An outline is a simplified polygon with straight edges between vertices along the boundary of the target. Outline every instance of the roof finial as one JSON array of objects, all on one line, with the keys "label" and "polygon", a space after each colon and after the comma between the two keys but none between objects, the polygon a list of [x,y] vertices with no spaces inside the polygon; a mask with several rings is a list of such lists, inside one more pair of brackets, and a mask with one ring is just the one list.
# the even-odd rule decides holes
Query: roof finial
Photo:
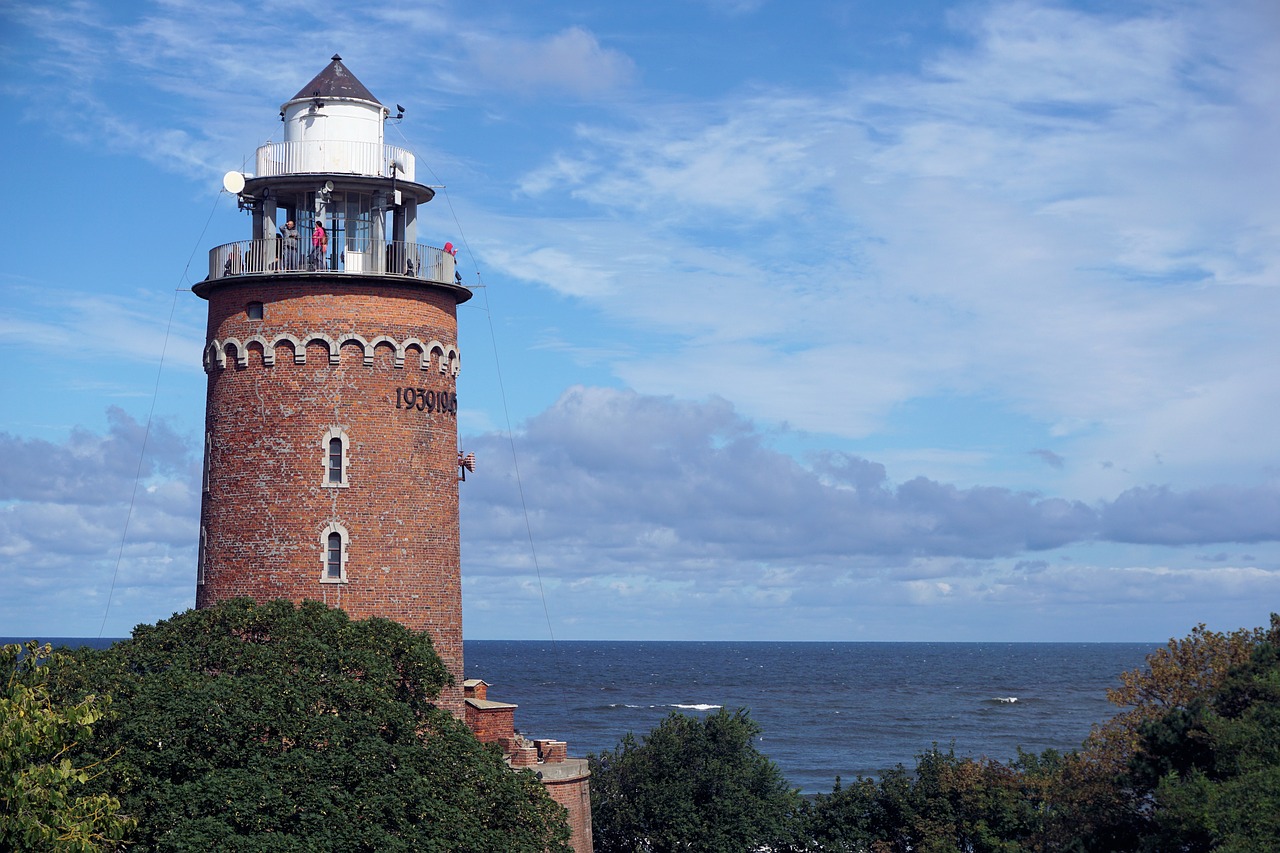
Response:
[{"label": "roof finial", "polygon": [[332,58],[333,61],[341,61],[341,57],[339,54],[335,53]]}]

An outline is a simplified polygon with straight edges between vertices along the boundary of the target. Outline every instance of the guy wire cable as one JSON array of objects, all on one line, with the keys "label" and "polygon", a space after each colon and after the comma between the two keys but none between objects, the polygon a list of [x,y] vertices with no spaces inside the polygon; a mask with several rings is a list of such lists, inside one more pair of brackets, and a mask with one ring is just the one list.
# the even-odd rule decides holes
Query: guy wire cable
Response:
[{"label": "guy wire cable", "polygon": [[[483,283],[478,265],[452,203],[446,186],[440,186],[459,234],[459,238],[475,270],[478,288],[484,292],[485,304],[484,311],[486,315],[494,357],[499,390],[504,412],[507,436],[511,451],[517,489],[520,500],[533,564],[553,652],[558,658],[558,651],[542,579],[522,481],[501,366],[487,288]],[[421,160],[409,140],[397,126],[397,132],[416,160]],[[429,165],[423,162],[427,170],[438,183],[442,183]]]},{"label": "guy wire cable", "polygon": [[[161,350],[150,406],[146,422],[128,508],[102,619],[97,637],[101,639],[108,618],[129,529],[134,511],[150,432],[153,422],[164,365],[179,293],[185,292],[188,288],[176,287],[174,293]],[[200,249],[205,234],[225,190],[221,188],[215,197],[211,210],[183,269],[179,283],[185,282],[190,284],[189,274],[190,264]]]}]

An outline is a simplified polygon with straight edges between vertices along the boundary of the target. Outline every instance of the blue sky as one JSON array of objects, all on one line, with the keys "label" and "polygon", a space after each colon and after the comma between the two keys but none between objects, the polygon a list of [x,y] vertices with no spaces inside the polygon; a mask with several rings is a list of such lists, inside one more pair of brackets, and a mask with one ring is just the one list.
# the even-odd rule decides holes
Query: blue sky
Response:
[{"label": "blue sky", "polygon": [[[1221,629],[1263,624],[1280,599],[1280,335],[1280,85],[1280,12],[1273,2],[925,2],[386,3],[1,2],[4,176],[11,208],[0,283],[0,635],[120,635],[194,603],[205,303],[185,290],[204,276],[210,247],[247,236],[249,224],[219,180],[279,133],[278,107],[336,54],[382,102],[408,108],[387,141],[416,151],[420,178],[447,187],[429,207],[424,241],[460,243],[463,276],[485,287],[461,309],[460,443],[481,461],[463,488],[464,627],[469,638],[947,640],[1164,640],[1202,621]],[[515,445],[537,561],[534,565],[511,453]]]}]

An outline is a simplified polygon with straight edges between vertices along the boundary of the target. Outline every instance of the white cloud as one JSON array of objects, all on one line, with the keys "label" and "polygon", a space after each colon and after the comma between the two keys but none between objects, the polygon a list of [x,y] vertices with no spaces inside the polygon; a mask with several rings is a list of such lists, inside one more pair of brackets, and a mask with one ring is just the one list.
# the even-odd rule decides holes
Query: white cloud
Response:
[{"label": "white cloud", "polygon": [[[1261,7],[1098,15],[1021,3],[977,7],[961,22],[976,42],[933,59],[920,76],[857,76],[830,93],[758,91],[686,108],[637,106],[631,130],[599,124],[580,128],[576,153],[561,149],[544,169],[529,174],[526,191],[572,190],[577,218],[502,223],[504,240],[558,242],[564,267],[526,269],[554,289],[585,300],[638,335],[674,335],[674,346],[614,361],[615,373],[642,391],[696,397],[719,392],[740,403],[748,416],[857,439],[882,427],[895,407],[914,398],[944,393],[990,398],[1082,446],[1062,446],[1083,464],[1073,475],[1080,495],[1096,496],[1119,481],[1098,482],[1080,472],[1106,457],[1133,471],[1148,433],[1161,433],[1158,451],[1190,477],[1210,477],[1203,435],[1232,435],[1232,456],[1248,460],[1274,456],[1275,440],[1263,432],[1280,380],[1238,365],[1275,363],[1280,354],[1264,320],[1280,310],[1279,186],[1266,152],[1280,145],[1280,94],[1256,83],[1277,65]],[[576,286],[583,257],[610,287]],[[1253,414],[1232,428],[1239,407]]]},{"label": "white cloud", "polygon": [[0,431],[0,448],[8,462],[0,476],[0,584],[24,594],[5,597],[0,607],[0,620],[9,634],[31,632],[64,636],[91,636],[109,615],[105,636],[122,636],[137,622],[188,607],[194,594],[194,563],[199,509],[198,466],[186,441],[163,423],[153,424],[143,446],[145,427],[116,408],[108,412],[109,428],[105,435],[77,429],[63,443],[19,438]]},{"label": "white cloud", "polygon": [[477,76],[489,85],[530,95],[561,93],[587,98],[597,98],[629,84],[635,75],[634,63],[620,51],[602,46],[594,35],[581,27],[571,27],[541,39],[529,39],[510,36],[495,36],[474,31],[463,35],[461,42],[466,55],[462,74]]}]

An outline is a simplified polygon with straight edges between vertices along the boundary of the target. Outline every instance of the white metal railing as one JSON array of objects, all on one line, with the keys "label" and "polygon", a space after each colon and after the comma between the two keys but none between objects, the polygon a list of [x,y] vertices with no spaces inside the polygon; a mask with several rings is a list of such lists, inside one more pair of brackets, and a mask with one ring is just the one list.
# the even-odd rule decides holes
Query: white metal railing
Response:
[{"label": "white metal railing", "polygon": [[431,282],[455,284],[455,257],[442,249],[417,243],[395,242],[376,244],[366,238],[343,237],[330,244],[323,255],[312,245],[309,237],[299,240],[299,246],[287,245],[283,237],[226,243],[209,251],[209,280],[246,275],[334,273],[409,277]]},{"label": "white metal railing", "polygon": [[396,178],[414,181],[415,159],[413,154],[405,149],[394,146],[369,142],[304,140],[267,144],[258,148],[256,154],[256,177],[275,177],[292,174],[325,173],[391,177],[392,163],[397,165]]}]

